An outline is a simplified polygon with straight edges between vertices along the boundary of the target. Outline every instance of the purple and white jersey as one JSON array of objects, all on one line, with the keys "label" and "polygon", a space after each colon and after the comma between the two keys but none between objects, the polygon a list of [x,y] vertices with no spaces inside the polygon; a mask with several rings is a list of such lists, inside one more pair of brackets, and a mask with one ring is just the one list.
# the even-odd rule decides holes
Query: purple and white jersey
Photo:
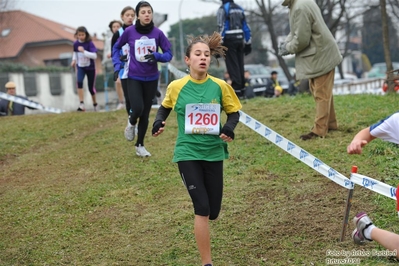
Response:
[{"label": "purple and white jersey", "polygon": [[[127,79],[128,77],[129,66],[130,60],[130,47],[128,43],[127,43],[122,47],[121,51],[121,55],[126,55],[127,57],[127,62],[125,62],[123,68],[119,73],[120,80],[121,79]],[[124,32],[124,28],[122,27],[118,30],[121,37]]]},{"label": "purple and white jersey", "polygon": [[[156,62],[149,62],[143,57],[151,52],[148,51],[150,50],[158,55],[157,62],[169,62],[172,56],[168,56],[165,54],[158,54],[158,48],[161,48],[163,52],[170,51],[171,45],[169,41],[162,31],[155,27],[153,29],[150,33],[142,34],[136,31],[136,27],[133,26],[127,27],[114,46],[114,51],[121,50],[124,45],[128,44],[130,48],[129,55],[129,66],[128,77],[141,80],[153,80],[158,79],[159,75],[158,67]],[[120,64],[116,54],[113,52],[114,67],[120,70]]]},{"label": "purple and white jersey", "polygon": [[394,143],[399,144],[399,112],[396,112],[390,116],[370,126],[370,134],[374,137],[378,138]]},{"label": "purple and white jersey", "polygon": [[[74,60],[76,55],[76,58],[77,66],[82,68],[89,69],[95,69],[95,64],[94,59],[96,58],[96,54],[94,57],[92,54],[97,52],[97,50],[95,46],[92,41],[86,42],[81,42],[77,39],[74,43],[73,47],[74,55]],[[79,45],[83,47],[85,51],[85,53],[79,52],[78,49]]]}]

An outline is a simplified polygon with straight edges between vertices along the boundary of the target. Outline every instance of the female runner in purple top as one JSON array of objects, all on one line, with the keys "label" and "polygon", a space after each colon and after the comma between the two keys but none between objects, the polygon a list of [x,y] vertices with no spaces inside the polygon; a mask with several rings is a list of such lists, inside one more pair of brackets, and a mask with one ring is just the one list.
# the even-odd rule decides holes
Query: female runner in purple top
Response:
[{"label": "female runner in purple top", "polygon": [[76,66],[77,77],[78,97],[79,95],[80,104],[77,111],[85,111],[84,100],[83,86],[83,82],[85,75],[87,76],[88,86],[89,91],[92,97],[93,106],[95,111],[97,111],[96,92],[94,85],[96,72],[95,65],[95,60],[97,57],[97,50],[91,39],[90,35],[85,27],[82,26],[77,28],[75,35],[77,39],[73,45],[73,51],[74,51],[71,65],[74,69]]},{"label": "female runner in purple top", "polygon": [[[125,136],[127,140],[132,141],[135,136],[135,128],[138,127],[138,136],[135,144],[136,154],[141,157],[147,157],[152,155],[144,148],[144,139],[148,126],[150,109],[151,111],[152,101],[155,96],[157,91],[159,74],[157,62],[169,62],[172,58],[171,45],[169,41],[162,31],[154,26],[153,19],[153,10],[150,4],[145,1],[140,1],[136,7],[136,22],[134,26],[127,27],[113,47],[112,56],[115,70],[114,79],[117,79],[122,63],[120,59],[120,51],[125,44],[129,44],[130,48],[129,59],[129,66],[127,82],[128,94],[131,107],[128,125],[125,130]],[[162,53],[157,52],[160,47]]]}]

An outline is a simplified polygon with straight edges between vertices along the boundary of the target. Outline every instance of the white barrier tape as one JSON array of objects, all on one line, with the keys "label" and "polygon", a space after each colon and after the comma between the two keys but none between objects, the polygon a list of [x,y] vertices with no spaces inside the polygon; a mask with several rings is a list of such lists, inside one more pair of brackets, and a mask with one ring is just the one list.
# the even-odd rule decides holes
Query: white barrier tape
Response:
[{"label": "white barrier tape", "polygon": [[58,113],[58,114],[63,112],[65,111],[60,109],[49,107],[45,107],[42,105],[38,103],[34,102],[24,99],[11,95],[10,95],[6,93],[0,92],[0,98],[3,99],[17,103],[34,108],[40,110],[42,110],[53,113]]},{"label": "white barrier tape", "polygon": [[348,189],[354,189],[354,183],[349,179],[332,168],[300,147],[295,144],[259,122],[245,113],[240,110],[240,121],[245,125],[253,130],[277,146],[284,150],[291,155],[304,163],[316,171],[320,173],[341,186]]},{"label": "white barrier tape", "polygon": [[182,71],[181,71],[175,67],[171,64],[168,64],[168,68],[171,73],[174,74],[177,79],[178,79],[182,78],[188,74],[186,73]]},{"label": "white barrier tape", "polygon": [[354,183],[362,186],[368,189],[378,193],[392,199],[396,200],[396,188],[379,181],[369,177],[356,173],[351,173],[351,175],[350,180]]}]

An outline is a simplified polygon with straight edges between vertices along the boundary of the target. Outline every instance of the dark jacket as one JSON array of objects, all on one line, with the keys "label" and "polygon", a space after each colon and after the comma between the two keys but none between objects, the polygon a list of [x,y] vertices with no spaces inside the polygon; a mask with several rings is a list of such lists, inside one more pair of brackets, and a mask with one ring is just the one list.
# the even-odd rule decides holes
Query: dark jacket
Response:
[{"label": "dark jacket", "polygon": [[[11,115],[24,115],[25,113],[25,107],[29,108],[30,109],[36,109],[34,108],[23,105],[14,102],[13,105],[13,111]],[[9,115],[11,114],[8,114],[8,106],[9,102],[8,100],[0,99],[0,116],[4,116]],[[14,96],[22,99],[29,100],[28,98],[21,96],[16,96],[18,95]]]}]

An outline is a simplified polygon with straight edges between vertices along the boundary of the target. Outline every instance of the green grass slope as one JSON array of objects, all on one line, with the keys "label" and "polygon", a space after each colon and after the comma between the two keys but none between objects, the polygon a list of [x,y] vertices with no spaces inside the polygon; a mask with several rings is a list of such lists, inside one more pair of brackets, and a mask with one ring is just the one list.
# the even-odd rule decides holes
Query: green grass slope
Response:
[{"label": "green grass slope", "polygon": [[[0,265],[201,265],[193,234],[193,212],[190,199],[180,179],[176,164],[171,162],[177,130],[174,112],[168,118],[165,133],[155,139],[148,133],[144,144],[153,156],[149,158],[138,158],[134,152],[134,143],[125,141],[123,134],[127,116],[123,111],[94,113],[72,113],[8,117],[0,118]],[[345,256],[330,256],[327,252],[385,250],[375,243],[360,247],[354,245],[349,237],[354,225],[349,225],[344,242],[339,242],[346,199],[348,191],[313,170],[244,125],[239,123],[236,130],[236,138],[229,146],[231,158],[225,161],[225,188],[221,214],[218,220],[210,222],[214,265],[324,265],[329,258],[344,258]],[[298,136],[309,131],[315,115],[314,99],[306,94],[295,97],[283,97],[275,99],[257,98],[243,101],[243,111],[298,145],[349,178],[351,165],[357,165],[360,173],[397,187],[398,181],[398,161],[399,147],[377,139],[369,144],[362,155],[346,155],[346,148],[357,131],[398,110],[398,95],[383,96],[363,95],[336,96],[334,100],[340,130],[331,132],[326,138],[303,142]],[[351,218],[360,210],[368,211],[377,226],[397,232],[399,228],[395,207],[396,202],[356,185],[352,202]],[[358,259],[365,265],[397,263],[393,258],[381,256],[349,256]],[[152,125],[156,110],[152,110],[150,121]]]}]

